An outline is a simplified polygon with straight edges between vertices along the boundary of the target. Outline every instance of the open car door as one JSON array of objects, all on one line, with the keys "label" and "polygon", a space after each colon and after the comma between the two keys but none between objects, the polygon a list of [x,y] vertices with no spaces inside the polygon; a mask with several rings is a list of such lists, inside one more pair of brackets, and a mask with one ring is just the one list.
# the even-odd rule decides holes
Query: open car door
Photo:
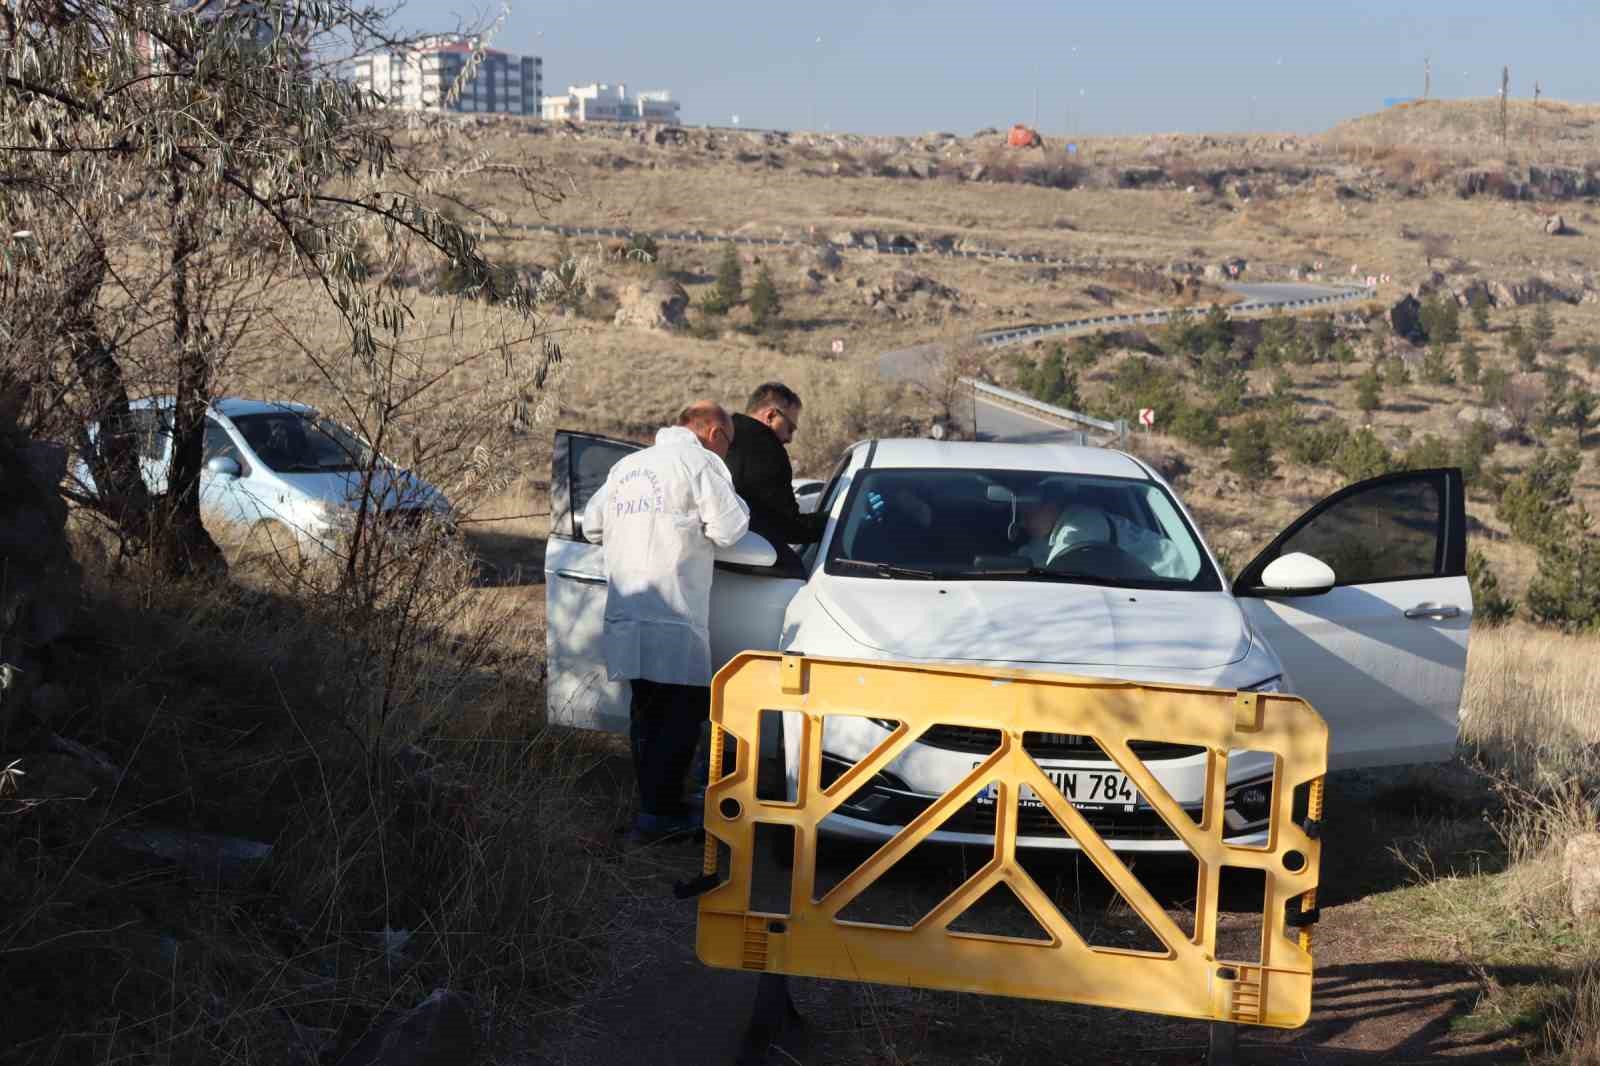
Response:
[{"label": "open car door", "polygon": [[602,639],[607,580],[603,547],[584,540],[581,526],[583,509],[603,485],[613,464],[644,446],[585,433],[558,430],[555,435],[550,490],[551,528],[545,556],[547,655],[547,716],[552,723],[624,733],[628,732],[630,692],[627,683],[608,681]]},{"label": "open car door", "polygon": [[[1329,769],[1432,762],[1449,759],[1455,749],[1472,605],[1466,570],[1466,535],[1463,478],[1458,468],[1390,474],[1350,486],[1323,500],[1295,521],[1238,575],[1233,591],[1243,611],[1282,660],[1294,689],[1323,715],[1330,728]],[[1331,589],[1289,594],[1264,587],[1263,570],[1280,556],[1298,552],[1310,555],[1332,568],[1336,582]]]},{"label": "open car door", "polygon": [[[608,680],[602,645],[607,579],[604,547],[586,541],[581,527],[583,508],[601,487],[614,464],[643,445],[582,433],[557,430],[552,461],[550,534],[545,555],[548,719],[551,723],[623,733],[629,731],[629,685]],[[786,605],[804,585],[804,575],[780,568],[774,548],[757,534],[749,533],[732,547],[716,549],[717,562],[711,589],[709,636],[714,670],[740,651],[777,649]]]}]

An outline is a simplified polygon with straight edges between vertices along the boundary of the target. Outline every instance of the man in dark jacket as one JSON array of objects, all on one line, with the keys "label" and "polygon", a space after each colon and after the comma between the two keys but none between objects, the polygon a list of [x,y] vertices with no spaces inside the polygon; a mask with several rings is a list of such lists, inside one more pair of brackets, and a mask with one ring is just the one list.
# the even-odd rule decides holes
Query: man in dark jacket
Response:
[{"label": "man in dark jacket", "polygon": [[793,469],[786,448],[799,428],[802,406],[799,395],[781,383],[771,382],[760,385],[752,394],[744,414],[733,414],[734,438],[726,461],[736,491],[750,507],[750,530],[764,536],[779,553],[779,566],[799,568],[799,558],[785,546],[820,541],[826,522],[826,514],[801,514],[792,489]]}]

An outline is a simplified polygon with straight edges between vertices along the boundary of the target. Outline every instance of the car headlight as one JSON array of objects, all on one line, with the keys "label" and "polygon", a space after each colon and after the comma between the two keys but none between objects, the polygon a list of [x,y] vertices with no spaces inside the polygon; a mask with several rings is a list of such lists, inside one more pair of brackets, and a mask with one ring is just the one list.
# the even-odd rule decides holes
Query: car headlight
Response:
[{"label": "car headlight", "polygon": [[1241,687],[1239,691],[1268,692],[1284,692],[1282,675],[1275,675],[1257,683]]}]

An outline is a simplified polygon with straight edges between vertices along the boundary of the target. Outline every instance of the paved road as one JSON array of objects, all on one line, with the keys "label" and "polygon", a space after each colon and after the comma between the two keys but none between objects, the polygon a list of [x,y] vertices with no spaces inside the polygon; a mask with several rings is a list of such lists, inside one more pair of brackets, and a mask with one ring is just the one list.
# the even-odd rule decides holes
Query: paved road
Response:
[{"label": "paved road", "polygon": [[[1023,443],[1083,443],[1081,433],[1048,416],[1033,414],[974,393],[957,412],[963,427],[974,439]],[[1335,287],[1301,283],[1232,283],[1228,287],[1246,299],[1228,309],[1235,313],[1257,313],[1275,309],[1298,310],[1330,306],[1366,298],[1370,291],[1356,286]],[[1095,316],[1057,323],[992,331],[980,337],[986,347],[997,348],[1026,343],[1042,338],[1074,336],[1109,329],[1159,325],[1173,316],[1171,311],[1156,310]],[[926,380],[936,375],[940,356],[938,345],[923,345],[884,353],[879,360],[880,371],[886,377],[898,381]]]}]

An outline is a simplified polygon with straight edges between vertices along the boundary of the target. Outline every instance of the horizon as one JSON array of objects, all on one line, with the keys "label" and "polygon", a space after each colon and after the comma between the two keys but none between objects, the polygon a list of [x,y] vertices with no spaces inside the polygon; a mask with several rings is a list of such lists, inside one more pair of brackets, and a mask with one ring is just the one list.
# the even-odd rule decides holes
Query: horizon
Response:
[{"label": "horizon", "polygon": [[[1425,58],[1431,66],[1429,99],[1497,99],[1501,66],[1511,66],[1511,99],[1532,99],[1535,80],[1541,83],[1541,99],[1579,104],[1600,101],[1600,72],[1585,45],[1591,34],[1600,40],[1600,8],[1572,0],[1511,7],[1479,0],[1431,10],[1360,0],[1333,10],[1242,0],[1221,11],[1173,1],[1105,11],[1019,2],[981,11],[917,2],[823,0],[808,10],[754,9],[716,2],[685,10],[627,4],[600,9],[590,0],[556,0],[537,9],[511,7],[489,46],[511,53],[542,57],[546,96],[594,82],[668,89],[683,106],[683,123],[893,135],[1031,124],[1046,135],[1091,137],[1213,133],[1312,134],[1397,101],[1423,97]],[[399,11],[395,25],[408,31],[445,32],[489,21],[446,0],[417,0]]]}]

